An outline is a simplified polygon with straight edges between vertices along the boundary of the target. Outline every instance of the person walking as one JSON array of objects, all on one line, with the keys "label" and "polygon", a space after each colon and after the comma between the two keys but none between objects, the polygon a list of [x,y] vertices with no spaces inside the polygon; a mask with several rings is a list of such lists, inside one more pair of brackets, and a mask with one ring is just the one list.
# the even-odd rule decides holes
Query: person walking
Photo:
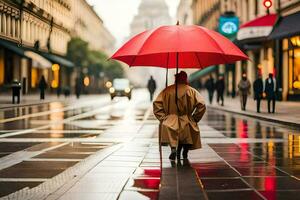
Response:
[{"label": "person walking", "polygon": [[241,105],[241,108],[244,112],[246,109],[247,99],[248,95],[250,92],[251,84],[249,80],[248,81],[247,77],[245,73],[242,74],[242,79],[240,81],[238,85],[239,92]]},{"label": "person walking", "polygon": [[209,78],[205,83],[205,88],[206,88],[208,93],[209,99],[210,104],[212,104],[214,91],[215,87],[214,79],[211,74]]},{"label": "person walking", "polygon": [[262,74],[259,74],[257,79],[254,81],[253,86],[254,96],[254,100],[256,100],[257,109],[257,113],[260,113],[260,103],[263,96],[263,92],[264,90],[263,85],[263,81],[261,75]]},{"label": "person walking", "polygon": [[76,77],[75,84],[75,90],[76,98],[79,99],[80,97],[82,85],[81,79],[78,77],[77,79]]},{"label": "person walking", "polygon": [[224,95],[225,85],[224,78],[223,76],[219,76],[219,78],[217,82],[216,81],[216,85],[215,88],[216,86],[217,96],[217,103],[219,104],[221,100],[221,106],[224,106]]},{"label": "person walking", "polygon": [[[189,150],[201,148],[200,133],[199,127],[197,123],[200,121],[206,110],[205,101],[197,90],[189,86],[187,82],[187,76],[186,72],[182,71],[174,76],[177,83],[177,95],[176,92],[176,84],[169,86],[162,91],[157,97],[153,103],[153,110],[154,114],[161,124],[161,130],[160,140],[163,145],[169,145],[171,148],[171,153],[169,157],[170,160],[175,160],[177,154],[177,159],[180,159],[181,151],[183,148],[183,158],[187,160]],[[177,96],[177,101],[175,100]]]},{"label": "person walking", "polygon": [[276,95],[277,86],[276,83],[276,79],[274,78],[272,73],[269,73],[269,77],[265,80],[265,91],[268,104],[268,113],[271,113],[271,110],[270,105],[272,100],[272,113],[275,113],[275,109]]},{"label": "person walking", "polygon": [[154,100],[153,99],[153,96],[156,89],[156,82],[153,78],[153,76],[150,76],[150,79],[148,81],[147,87],[150,94],[150,101]]},{"label": "person walking", "polygon": [[22,87],[21,84],[18,80],[14,80],[12,83],[11,87],[12,89],[12,104],[15,104],[15,97],[17,98],[17,102],[19,105],[20,101],[20,92]]},{"label": "person walking", "polygon": [[47,83],[43,74],[39,82],[40,95],[40,99],[43,100],[45,99],[45,91],[47,87]]}]

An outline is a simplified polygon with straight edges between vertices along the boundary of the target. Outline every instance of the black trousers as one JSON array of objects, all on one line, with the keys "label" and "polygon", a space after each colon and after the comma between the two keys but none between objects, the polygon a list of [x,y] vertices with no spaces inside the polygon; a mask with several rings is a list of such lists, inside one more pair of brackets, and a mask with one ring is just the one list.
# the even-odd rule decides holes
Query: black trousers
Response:
[{"label": "black trousers", "polygon": [[270,109],[271,105],[271,101],[272,103],[272,113],[275,113],[275,106],[276,98],[274,97],[270,98],[268,98],[267,102],[268,100],[268,112],[271,113],[271,107]]},{"label": "black trousers", "polygon": [[221,104],[223,107],[224,103],[224,94],[223,93],[219,93],[218,91],[217,96],[217,101],[218,105],[221,99]]},{"label": "black trousers", "polygon": [[260,112],[260,108],[261,98],[257,98],[256,101],[257,108],[257,112]]},{"label": "black trousers", "polygon": [[46,91],[42,90],[40,92],[40,99],[45,99],[45,92]]},{"label": "black trousers", "polygon": [[210,104],[212,104],[213,98],[213,91],[208,91],[209,99]]},{"label": "black trousers", "polygon": [[149,92],[150,94],[150,101],[154,100],[153,99],[154,92]]},{"label": "black trousers", "polygon": [[20,95],[13,95],[12,98],[12,103],[15,104],[15,97],[17,97],[17,102],[19,105],[20,101]]},{"label": "black trousers", "polygon": [[242,110],[246,110],[247,98],[248,95],[246,94],[241,94],[240,98],[241,104],[241,108]]}]

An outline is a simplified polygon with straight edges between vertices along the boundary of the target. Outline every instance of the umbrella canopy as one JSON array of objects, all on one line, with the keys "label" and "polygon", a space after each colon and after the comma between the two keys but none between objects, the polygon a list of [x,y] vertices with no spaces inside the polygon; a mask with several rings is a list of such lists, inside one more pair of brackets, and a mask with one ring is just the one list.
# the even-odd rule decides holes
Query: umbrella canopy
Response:
[{"label": "umbrella canopy", "polygon": [[228,39],[216,32],[200,26],[193,25],[187,26],[175,25],[173,26],[164,26],[143,32],[135,36],[121,47],[111,58],[121,61],[131,66],[151,66],[167,68],[202,68],[213,65],[229,63],[232,63],[239,60],[249,59],[243,52]]}]

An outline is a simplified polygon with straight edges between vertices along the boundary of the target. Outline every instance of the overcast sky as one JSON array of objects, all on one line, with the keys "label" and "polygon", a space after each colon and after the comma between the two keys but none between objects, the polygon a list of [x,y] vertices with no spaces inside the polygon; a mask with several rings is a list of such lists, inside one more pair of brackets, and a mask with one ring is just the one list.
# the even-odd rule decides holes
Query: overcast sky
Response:
[{"label": "overcast sky", "polygon": [[[124,39],[124,38],[128,36],[130,31],[129,28],[131,22],[133,18],[137,13],[137,10],[141,0],[87,0],[94,8],[95,10],[103,20],[105,25],[109,30],[113,34],[117,41],[117,45],[121,45],[120,44]],[[180,0],[166,0],[169,7],[169,11],[172,18],[175,18],[177,7]]]}]

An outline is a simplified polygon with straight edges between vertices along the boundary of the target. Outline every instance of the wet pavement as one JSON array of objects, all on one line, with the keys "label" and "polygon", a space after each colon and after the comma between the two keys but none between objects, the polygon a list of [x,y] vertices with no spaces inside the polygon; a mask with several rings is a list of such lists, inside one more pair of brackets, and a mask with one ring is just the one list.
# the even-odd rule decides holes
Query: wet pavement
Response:
[{"label": "wet pavement", "polygon": [[122,98],[110,101],[109,96],[94,97],[88,101],[79,101],[71,103],[55,102],[32,106],[0,110],[0,146],[0,199],[120,199],[124,200],[163,199],[279,199],[287,200],[297,199],[300,192],[300,131],[289,127],[229,113],[209,108],[203,119],[199,124],[204,148],[190,152],[188,161],[181,160],[172,163],[167,159],[170,152],[168,147],[162,147],[162,161],[158,150],[157,133],[158,123],[151,112],[150,104],[145,98],[146,94],[144,90],[139,90],[134,93],[132,101]]}]

